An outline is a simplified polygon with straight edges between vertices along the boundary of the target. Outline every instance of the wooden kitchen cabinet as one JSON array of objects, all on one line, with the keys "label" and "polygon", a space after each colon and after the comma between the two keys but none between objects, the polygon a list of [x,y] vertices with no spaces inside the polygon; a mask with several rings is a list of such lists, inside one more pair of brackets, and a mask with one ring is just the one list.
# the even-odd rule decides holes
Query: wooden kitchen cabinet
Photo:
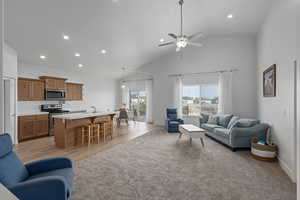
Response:
[{"label": "wooden kitchen cabinet", "polygon": [[26,79],[20,78],[18,80],[18,101],[30,101],[31,97],[31,83],[30,79]]},{"label": "wooden kitchen cabinet", "polygon": [[45,89],[52,90],[65,90],[66,88],[66,82],[64,82],[68,79],[55,77],[44,76],[40,76],[42,77],[38,77],[45,82]]},{"label": "wooden kitchen cabinet", "polygon": [[48,136],[48,115],[31,115],[29,116],[19,116],[18,119],[18,138],[19,142],[20,142],[41,137]]},{"label": "wooden kitchen cabinet", "polygon": [[48,125],[49,120],[48,115],[36,115],[36,118],[34,124],[34,131],[38,137],[43,136],[47,136],[48,134]]},{"label": "wooden kitchen cabinet", "polygon": [[45,86],[43,81],[34,79],[22,78],[18,78],[18,101],[41,101],[45,99],[44,94]]},{"label": "wooden kitchen cabinet", "polygon": [[73,101],[79,101],[83,100],[83,84],[77,83],[69,83],[71,82],[66,83],[66,79],[62,78],[51,77],[45,76],[41,76],[40,79],[19,78],[18,79],[18,101],[44,101],[45,99],[45,91],[46,89],[51,90],[65,90],[66,92],[66,100]]},{"label": "wooden kitchen cabinet", "polygon": [[73,101],[78,101],[83,100],[83,84],[75,83],[66,83],[66,100]]},{"label": "wooden kitchen cabinet", "polygon": [[43,81],[39,80],[34,80],[33,82],[32,80],[32,84],[31,99],[34,101],[41,101],[45,99],[45,83]]}]

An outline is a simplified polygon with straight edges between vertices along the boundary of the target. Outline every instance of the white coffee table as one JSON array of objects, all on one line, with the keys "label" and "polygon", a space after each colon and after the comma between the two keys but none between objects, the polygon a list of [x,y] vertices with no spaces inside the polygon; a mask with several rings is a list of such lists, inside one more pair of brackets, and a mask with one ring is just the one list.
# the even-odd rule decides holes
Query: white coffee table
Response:
[{"label": "white coffee table", "polygon": [[195,138],[199,138],[201,141],[202,146],[204,147],[204,143],[203,139],[205,134],[205,130],[194,125],[190,124],[181,124],[183,125],[179,125],[179,130],[180,134],[179,135],[179,139],[181,138],[183,134],[188,135],[190,138],[190,144],[192,144],[192,139]]}]

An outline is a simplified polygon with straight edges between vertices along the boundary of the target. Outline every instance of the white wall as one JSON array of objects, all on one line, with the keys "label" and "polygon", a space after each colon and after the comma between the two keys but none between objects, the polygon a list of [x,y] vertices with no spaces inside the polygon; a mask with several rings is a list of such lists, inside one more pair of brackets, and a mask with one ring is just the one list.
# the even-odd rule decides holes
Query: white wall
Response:
[{"label": "white wall", "polygon": [[[299,47],[296,46],[296,41],[299,40],[299,15],[296,19],[296,12],[300,13],[300,1],[294,0],[276,0],[273,5],[258,36],[258,83],[259,87],[258,94],[258,113],[261,120],[269,122],[272,126],[274,138],[279,147],[279,159],[282,167],[294,180],[296,171],[295,152],[295,141],[294,124],[293,120],[295,109],[293,106],[293,79],[294,73],[293,69],[296,58],[297,47],[299,53]],[[277,64],[277,96],[273,98],[264,98],[262,92],[262,74],[265,69],[273,64]],[[296,29],[298,25],[298,34]]]},{"label": "white wall", "polygon": [[[115,91],[116,83],[115,79],[107,77],[104,75],[98,76],[91,74],[83,73],[79,71],[65,71],[61,69],[45,66],[40,66],[29,64],[19,63],[18,68],[18,77],[34,78],[38,78],[40,76],[51,76],[67,78],[69,82],[82,83],[84,84],[83,95],[83,101],[67,101],[64,108],[66,109],[77,110],[87,109],[91,106],[96,106],[98,111],[107,111],[107,109],[112,110],[115,108],[115,97],[116,93]],[[23,113],[34,112],[39,111],[39,105],[49,103],[56,103],[58,102],[47,101],[49,102],[42,101],[44,102],[18,102],[18,113]]]},{"label": "white wall", "polygon": [[189,47],[184,50],[182,61],[180,58],[180,54],[175,53],[175,47],[174,47],[174,52],[151,63],[143,66],[138,69],[140,71],[151,73],[154,79],[153,92],[153,119],[156,124],[163,125],[165,117],[165,111],[167,107],[172,107],[174,102],[173,95],[173,83],[170,77],[169,79],[167,74],[182,73],[209,72],[212,71],[237,68],[239,71],[234,73],[233,84],[233,96],[234,114],[244,117],[251,118],[256,118],[257,114],[256,89],[257,89],[256,72],[257,59],[256,52],[256,38],[251,36],[237,36],[235,37],[209,37],[204,39],[204,47],[200,48],[194,47]]},{"label": "white wall", "polygon": [[3,127],[4,122],[4,118],[3,113],[4,113],[4,109],[3,105],[4,101],[3,80],[2,78],[3,74],[3,57],[4,39],[4,0],[0,0],[0,133],[4,131],[3,130],[4,126]]},{"label": "white wall", "polygon": [[18,56],[18,55],[16,51],[8,45],[5,42],[4,46],[3,59],[4,63],[3,68],[3,76],[11,78],[17,78],[17,68],[18,62],[17,64]]}]

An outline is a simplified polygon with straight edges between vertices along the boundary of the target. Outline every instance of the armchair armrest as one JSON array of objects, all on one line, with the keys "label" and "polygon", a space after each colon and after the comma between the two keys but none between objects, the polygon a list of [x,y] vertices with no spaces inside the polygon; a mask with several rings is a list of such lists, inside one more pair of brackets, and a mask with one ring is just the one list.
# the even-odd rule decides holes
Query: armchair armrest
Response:
[{"label": "armchair armrest", "polygon": [[63,178],[56,176],[52,176],[54,177],[39,178],[32,180],[19,183],[9,188],[8,189],[21,200],[67,200],[68,196],[67,188],[65,180]]},{"label": "armchair armrest", "polygon": [[68,158],[62,157],[58,157],[60,158],[54,158],[41,160],[26,164],[25,166],[27,169],[30,175],[41,174],[39,173],[47,172],[53,170],[67,168],[72,168],[72,161]]},{"label": "armchair armrest", "polygon": [[267,131],[267,129],[270,127],[266,124],[260,123],[262,124],[253,125],[255,126],[245,128],[237,127],[233,127],[230,134],[231,138],[240,137],[252,137],[250,138],[256,137],[260,139],[265,139]]},{"label": "armchair armrest", "polygon": [[169,119],[168,117],[167,122],[169,123],[171,121],[176,121],[182,124],[185,122],[183,120],[178,118],[176,119]]}]

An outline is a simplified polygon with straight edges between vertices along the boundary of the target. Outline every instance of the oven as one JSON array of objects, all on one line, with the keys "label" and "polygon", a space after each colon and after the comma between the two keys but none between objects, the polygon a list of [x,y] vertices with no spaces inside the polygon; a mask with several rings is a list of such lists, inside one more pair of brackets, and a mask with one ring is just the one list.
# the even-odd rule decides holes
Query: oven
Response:
[{"label": "oven", "polygon": [[41,111],[48,112],[49,112],[48,130],[48,135],[51,136],[53,135],[54,123],[54,116],[65,114],[69,112],[69,111],[61,109],[63,108],[62,104],[44,104],[46,105],[41,105]]},{"label": "oven", "polygon": [[66,92],[63,90],[45,90],[45,99],[49,101],[52,101],[65,100],[66,96]]}]

